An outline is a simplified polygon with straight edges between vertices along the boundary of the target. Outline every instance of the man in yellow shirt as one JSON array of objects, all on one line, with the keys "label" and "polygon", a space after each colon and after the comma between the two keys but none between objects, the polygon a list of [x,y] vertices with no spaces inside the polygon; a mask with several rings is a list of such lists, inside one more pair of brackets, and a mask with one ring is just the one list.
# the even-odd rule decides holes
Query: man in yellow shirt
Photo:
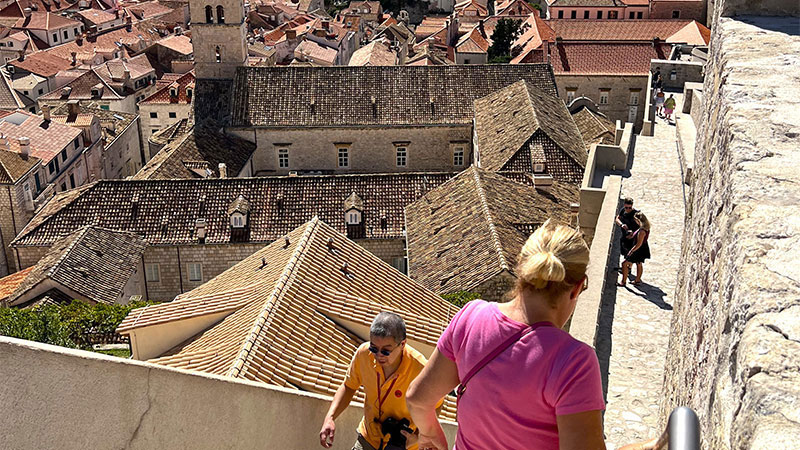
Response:
[{"label": "man in yellow shirt", "polygon": [[[365,394],[364,415],[358,429],[358,436],[352,450],[385,450],[393,434],[384,434],[381,428],[395,428],[395,435],[399,432],[406,440],[406,449],[417,450],[417,439],[416,430],[406,405],[406,393],[410,384],[419,374],[427,361],[425,357],[406,343],[406,330],[404,320],[395,313],[383,312],[376,316],[370,328],[370,341],[359,346],[351,362],[343,383],[336,392],[320,432],[320,442],[323,447],[330,448],[333,443],[335,431],[335,420],[347,407],[358,389],[363,386]],[[409,420],[409,428],[413,433],[391,426],[404,419]]]}]

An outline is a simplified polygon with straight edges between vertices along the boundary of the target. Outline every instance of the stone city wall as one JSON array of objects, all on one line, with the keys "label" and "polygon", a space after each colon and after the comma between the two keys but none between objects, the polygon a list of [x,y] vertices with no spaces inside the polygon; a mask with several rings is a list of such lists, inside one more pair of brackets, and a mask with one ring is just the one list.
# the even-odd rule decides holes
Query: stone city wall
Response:
[{"label": "stone city wall", "polygon": [[[60,448],[65,449],[319,449],[319,430],[331,401],[330,397],[248,381],[169,368],[149,363],[113,357],[0,336],[0,376],[4,381],[0,394],[0,405],[11,405],[17,425],[4,428],[0,447],[19,450]],[[333,450],[349,450],[355,441],[357,425],[363,416],[362,406],[353,402],[337,420]],[[457,424],[444,421],[443,428],[450,444],[454,442]]]},{"label": "stone city wall", "polygon": [[[797,28],[800,5],[795,1],[750,2],[716,0],[710,57],[706,70],[703,117],[698,126],[694,176],[688,206],[669,349],[666,366],[662,418],[678,405],[690,405],[699,415],[704,449],[794,449],[800,441],[800,274],[800,158],[800,119],[796,88],[800,81],[795,68],[800,66],[800,38]],[[741,15],[755,12],[765,14],[793,13],[796,17],[762,17]]]},{"label": "stone city wall", "polygon": [[[641,129],[644,118],[648,81],[648,76],[590,76],[556,75],[556,81],[559,97],[566,100],[568,90],[575,90],[574,98],[587,97],[597,104],[599,112],[604,113],[611,121],[632,122],[637,131]],[[600,98],[601,90],[608,90],[608,104],[600,104]],[[637,104],[633,104],[631,95],[632,91],[638,92]],[[635,120],[629,120],[629,114],[632,107],[636,109]]]}]

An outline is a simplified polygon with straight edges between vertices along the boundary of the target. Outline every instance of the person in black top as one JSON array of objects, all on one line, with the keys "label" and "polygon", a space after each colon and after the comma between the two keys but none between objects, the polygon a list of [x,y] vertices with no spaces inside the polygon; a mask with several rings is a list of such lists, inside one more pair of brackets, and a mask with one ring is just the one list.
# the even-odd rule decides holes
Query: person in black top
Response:
[{"label": "person in black top", "polygon": [[620,241],[621,251],[621,255],[626,255],[634,245],[632,237],[634,233],[639,227],[634,217],[634,216],[638,211],[633,208],[633,199],[626,197],[623,202],[623,206],[615,220],[616,223],[622,230]]},{"label": "person in black top", "polygon": [[657,67],[654,73],[653,72],[652,81],[654,86],[660,77],[661,76],[660,67]]}]

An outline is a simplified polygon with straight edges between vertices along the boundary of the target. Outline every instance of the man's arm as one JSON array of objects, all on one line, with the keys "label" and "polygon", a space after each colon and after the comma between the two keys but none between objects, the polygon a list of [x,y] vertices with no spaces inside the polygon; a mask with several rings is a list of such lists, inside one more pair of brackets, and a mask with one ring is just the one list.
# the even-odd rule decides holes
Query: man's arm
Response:
[{"label": "man's arm", "polygon": [[418,377],[412,382],[406,397],[408,407],[412,417],[420,432],[420,447],[438,450],[448,450],[447,442],[440,424],[437,419],[436,409],[441,406],[441,399],[456,387],[459,382],[457,367],[455,363],[440,353],[438,349],[434,349],[432,356]]},{"label": "man's arm", "polygon": [[330,448],[333,444],[335,432],[335,419],[347,408],[356,392],[356,390],[350,388],[343,382],[334,396],[333,400],[324,420],[322,428],[320,432],[320,444],[326,448]]}]

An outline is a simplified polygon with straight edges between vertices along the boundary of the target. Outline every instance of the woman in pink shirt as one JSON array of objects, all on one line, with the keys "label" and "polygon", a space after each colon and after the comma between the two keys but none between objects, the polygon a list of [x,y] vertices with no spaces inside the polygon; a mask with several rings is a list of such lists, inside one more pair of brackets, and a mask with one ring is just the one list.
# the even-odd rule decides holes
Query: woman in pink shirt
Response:
[{"label": "woman in pink shirt", "polygon": [[[604,404],[599,365],[593,348],[571,337],[561,329],[574,310],[577,299],[585,284],[589,249],[578,231],[548,222],[531,235],[522,250],[517,268],[518,281],[513,301],[498,304],[477,300],[469,303],[455,316],[441,337],[427,365],[412,384],[407,394],[409,410],[420,431],[420,449],[448,450],[447,442],[435,412],[436,402],[461,383],[458,410],[459,427],[455,448],[459,450],[542,449],[605,450],[601,416]],[[651,449],[651,443],[625,447]]]}]

